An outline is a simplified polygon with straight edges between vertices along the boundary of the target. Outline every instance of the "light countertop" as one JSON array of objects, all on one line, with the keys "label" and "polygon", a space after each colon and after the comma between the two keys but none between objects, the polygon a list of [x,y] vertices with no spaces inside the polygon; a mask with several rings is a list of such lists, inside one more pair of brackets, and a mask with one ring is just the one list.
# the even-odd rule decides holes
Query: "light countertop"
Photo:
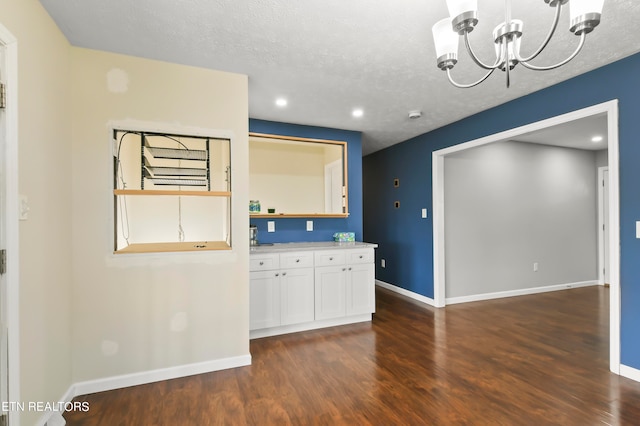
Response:
[{"label": "light countertop", "polygon": [[255,246],[250,246],[250,254],[261,254],[281,252],[296,251],[330,250],[333,249],[352,249],[375,248],[379,246],[377,244],[364,242],[339,242],[330,241],[326,242],[303,242],[281,243],[268,244]]}]

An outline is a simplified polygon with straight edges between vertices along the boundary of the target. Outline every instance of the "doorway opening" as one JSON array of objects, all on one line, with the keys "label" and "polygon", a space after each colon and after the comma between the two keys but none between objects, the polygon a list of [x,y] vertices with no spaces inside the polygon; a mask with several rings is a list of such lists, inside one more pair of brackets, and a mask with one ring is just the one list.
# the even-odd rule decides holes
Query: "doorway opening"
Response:
[{"label": "doorway opening", "polygon": [[433,152],[433,192],[434,232],[434,301],[437,308],[446,306],[445,229],[445,195],[444,174],[445,156],[496,142],[515,139],[522,135],[585,118],[605,115],[607,124],[609,185],[608,186],[608,234],[609,258],[608,273],[610,288],[610,320],[609,347],[610,371],[620,375],[620,298],[619,279],[620,263],[619,240],[619,167],[618,130],[618,114],[617,99],[583,109],[461,144]]}]

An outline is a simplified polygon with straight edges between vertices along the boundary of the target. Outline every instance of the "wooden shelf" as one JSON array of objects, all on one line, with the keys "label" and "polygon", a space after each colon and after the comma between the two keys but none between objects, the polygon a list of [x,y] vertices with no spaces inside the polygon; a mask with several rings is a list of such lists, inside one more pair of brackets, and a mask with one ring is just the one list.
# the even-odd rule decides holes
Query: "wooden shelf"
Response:
[{"label": "wooden shelf", "polygon": [[126,247],[116,251],[114,253],[119,254],[142,253],[176,252],[206,251],[225,250],[230,250],[231,248],[225,241],[201,241],[199,242],[177,242],[155,243],[143,243],[131,244]]},{"label": "wooden shelf", "polygon": [[347,213],[333,213],[329,214],[319,213],[275,213],[271,214],[267,213],[261,213],[257,214],[250,214],[250,218],[346,218],[350,215]]},{"label": "wooden shelf", "polygon": [[226,197],[230,197],[232,192],[224,191],[204,191],[182,190],[184,191],[176,190],[131,190],[117,189],[113,191],[114,195],[133,195],[135,196],[140,195],[171,196],[203,196]]}]

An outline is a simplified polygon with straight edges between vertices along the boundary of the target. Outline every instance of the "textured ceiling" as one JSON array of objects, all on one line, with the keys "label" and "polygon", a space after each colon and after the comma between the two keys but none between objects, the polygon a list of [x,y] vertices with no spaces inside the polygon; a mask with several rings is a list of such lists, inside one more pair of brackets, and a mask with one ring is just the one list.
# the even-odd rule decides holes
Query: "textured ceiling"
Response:
[{"label": "textured ceiling", "polygon": [[[363,154],[375,151],[564,80],[640,51],[640,38],[633,33],[620,36],[620,30],[634,28],[640,17],[640,2],[636,0],[605,0],[602,23],[590,34],[580,55],[565,67],[550,72],[535,72],[519,67],[513,72],[510,90],[505,88],[504,72],[497,72],[480,86],[470,89],[456,89],[446,81],[446,75],[436,67],[431,28],[434,23],[447,15],[445,0],[314,0],[296,1],[274,0],[40,0],[71,43],[77,46],[202,67],[247,74],[249,78],[249,115],[253,118],[363,131]],[[523,55],[534,50],[547,32],[553,16],[553,10],[541,0],[513,0],[513,17],[524,20]],[[504,2],[495,0],[479,0],[480,23],[471,36],[473,46],[485,62],[492,62],[493,48],[490,32],[503,19]],[[569,55],[579,40],[568,31],[568,10],[565,6],[556,37],[539,59],[540,64],[554,63]],[[460,51],[460,61],[452,73],[464,82],[475,80],[483,73]],[[284,108],[277,108],[274,103],[277,96],[287,97],[289,104]],[[423,118],[410,120],[407,113],[412,110],[422,110]],[[364,117],[353,118],[350,111],[358,106],[364,110]]]}]

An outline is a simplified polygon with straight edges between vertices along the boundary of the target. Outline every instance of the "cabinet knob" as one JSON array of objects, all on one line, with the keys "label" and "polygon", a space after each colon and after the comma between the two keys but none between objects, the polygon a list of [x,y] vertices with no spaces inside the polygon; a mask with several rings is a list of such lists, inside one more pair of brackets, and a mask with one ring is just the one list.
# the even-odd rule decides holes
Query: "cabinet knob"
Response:
[{"label": "cabinet knob", "polygon": [[333,259],[333,257],[330,257],[329,260],[332,261]]},{"label": "cabinet knob", "polygon": [[359,258],[362,259],[363,257],[363,255],[360,255]]},{"label": "cabinet knob", "polygon": [[350,271],[353,269],[350,267],[347,269]]},{"label": "cabinet knob", "polygon": [[299,263],[300,261],[300,259],[296,259],[296,263]]},{"label": "cabinet knob", "polygon": [[279,275],[279,273],[275,273],[275,276],[278,277]]},{"label": "cabinet knob", "polygon": [[287,276],[285,275],[288,273],[284,272],[282,274],[283,276]]},{"label": "cabinet knob", "polygon": [[264,263],[265,262],[261,261],[259,263],[260,266],[264,265]]},{"label": "cabinet knob", "polygon": [[342,268],[342,271],[346,271],[346,268]]}]

